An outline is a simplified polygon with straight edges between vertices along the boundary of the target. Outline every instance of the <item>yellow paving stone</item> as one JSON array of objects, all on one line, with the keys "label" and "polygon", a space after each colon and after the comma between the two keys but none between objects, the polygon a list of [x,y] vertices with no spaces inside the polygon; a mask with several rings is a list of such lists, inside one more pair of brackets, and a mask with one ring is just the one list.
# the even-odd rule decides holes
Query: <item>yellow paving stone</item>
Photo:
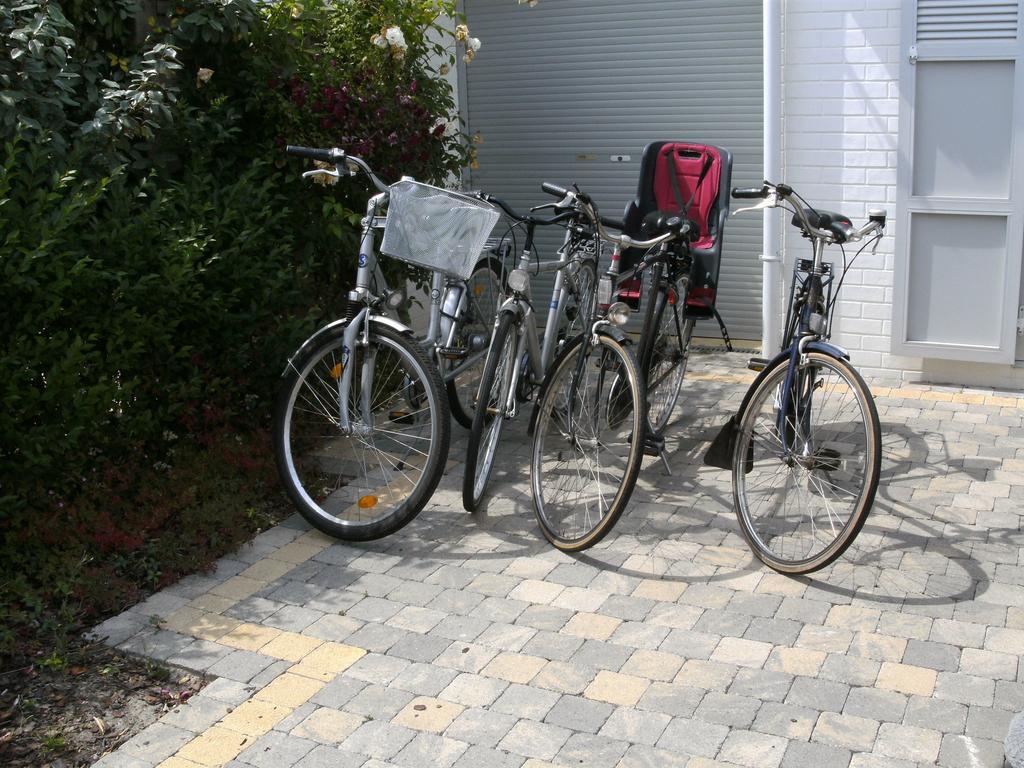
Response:
[{"label": "yellow paving stone", "polygon": [[303,704],[324,687],[324,682],[288,672],[286,672],[273,681],[254,695],[253,700],[262,701],[288,708],[295,708]]},{"label": "yellow paving stone", "polygon": [[683,583],[656,579],[644,579],[637,587],[632,594],[636,597],[669,602],[675,602],[685,590],[687,585]]},{"label": "yellow paving stone", "polygon": [[602,670],[585,690],[583,694],[586,698],[618,705],[631,707],[637,703],[649,686],[650,682],[646,679],[624,674]]},{"label": "yellow paving stone", "polygon": [[189,606],[184,606],[173,613],[161,624],[165,629],[207,640],[215,641],[234,629],[242,623],[238,620],[220,615],[198,610]]},{"label": "yellow paving stone", "polygon": [[935,390],[922,393],[921,398],[922,400],[946,402],[952,402],[954,399],[954,393],[943,391],[933,391]]},{"label": "yellow paving stone", "polygon": [[772,644],[764,642],[732,637],[724,637],[712,653],[711,660],[722,663],[754,668],[759,668],[763,666],[772,650]]},{"label": "yellow paving stone", "polygon": [[291,735],[314,740],[326,744],[337,744],[341,742],[365,722],[364,718],[357,715],[324,707],[317,709],[291,731]]},{"label": "yellow paving stone", "polygon": [[269,732],[274,726],[292,713],[292,708],[265,701],[252,699],[242,703],[222,719],[218,725],[241,734],[257,737]]},{"label": "yellow paving stone", "polygon": [[644,649],[637,649],[627,661],[620,671],[626,674],[630,674],[653,680],[670,681],[674,679],[684,661],[681,657],[669,653]]},{"label": "yellow paving stone", "polygon": [[259,652],[273,657],[289,661],[298,662],[318,647],[323,644],[323,640],[288,632],[283,632],[261,648]]},{"label": "yellow paving stone", "polygon": [[937,676],[935,670],[899,663],[883,662],[874,687],[920,696],[932,696]]},{"label": "yellow paving stone", "polygon": [[265,580],[252,579],[241,576],[235,576],[211,589],[210,593],[215,595],[242,600],[249,597],[267,585],[269,582]]},{"label": "yellow paving stone", "polygon": [[746,548],[723,546],[712,546],[708,545],[701,548],[693,560],[724,566],[738,566],[751,559],[750,550]]},{"label": "yellow paving stone", "polygon": [[394,717],[393,723],[417,730],[441,733],[461,714],[464,709],[463,705],[429,697],[416,697]]},{"label": "yellow paving stone", "polygon": [[263,558],[250,566],[239,574],[240,576],[261,581],[270,582],[275,581],[291,571],[295,569],[295,564],[267,558]]},{"label": "yellow paving stone", "polygon": [[248,623],[243,623],[219,639],[218,643],[241,650],[257,651],[267,644],[281,635],[282,631],[274,628]]},{"label": "yellow paving stone", "polygon": [[480,674],[514,683],[525,684],[532,680],[541,669],[546,665],[547,660],[537,657],[523,654],[504,652],[495,657],[481,670]]},{"label": "yellow paving stone", "polygon": [[196,598],[191,601],[188,606],[209,613],[220,614],[238,602],[236,599],[207,593]]},{"label": "yellow paving stone", "polygon": [[306,656],[300,663],[292,667],[289,671],[298,674],[328,682],[333,679],[336,675],[349,667],[365,654],[365,650],[352,646],[331,642],[326,642]]},{"label": "yellow paving stone", "polygon": [[957,402],[968,404],[983,404],[985,399],[984,395],[973,393],[962,393],[957,396]]},{"label": "yellow paving stone", "polygon": [[765,665],[765,669],[772,671],[779,671],[794,675],[813,677],[817,675],[827,655],[822,651],[800,648],[780,647],[775,648],[770,655]]},{"label": "yellow paving stone", "polygon": [[874,387],[874,386],[870,388],[872,394],[874,398],[888,397],[891,391],[892,391],[890,387],[880,387],[882,386]]},{"label": "yellow paving stone", "polygon": [[158,768],[202,768],[201,764],[176,756],[172,756],[158,765]]},{"label": "yellow paving stone", "polygon": [[1000,396],[985,396],[985,405],[998,406],[1002,406],[1014,408],[1018,407],[1018,398],[1014,397]]},{"label": "yellow paving stone", "polygon": [[574,615],[566,624],[560,632],[587,639],[605,640],[612,635],[622,622],[620,619],[593,613],[580,612]]},{"label": "yellow paving stone", "polygon": [[303,540],[300,538],[269,554],[268,558],[290,564],[294,566],[305,562],[325,549],[325,546],[317,542]]},{"label": "yellow paving stone", "polygon": [[904,388],[890,390],[890,397],[901,399],[920,399],[923,390],[919,390]]},{"label": "yellow paving stone", "polygon": [[254,741],[250,736],[222,727],[215,725],[186,744],[177,752],[178,756],[204,766],[221,766],[231,761]]}]

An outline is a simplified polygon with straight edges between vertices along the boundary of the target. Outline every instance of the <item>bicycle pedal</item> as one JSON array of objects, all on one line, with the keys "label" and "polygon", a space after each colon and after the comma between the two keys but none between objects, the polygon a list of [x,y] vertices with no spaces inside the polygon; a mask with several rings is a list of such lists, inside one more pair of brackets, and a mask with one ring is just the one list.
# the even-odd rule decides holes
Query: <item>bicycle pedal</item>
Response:
[{"label": "bicycle pedal", "polygon": [[438,348],[437,353],[442,357],[448,360],[452,360],[452,361],[464,359],[468,354],[468,350],[464,348],[451,347],[449,348]]},{"label": "bicycle pedal", "polygon": [[765,358],[752,357],[748,361],[747,365],[748,369],[759,372],[765,369],[770,361]]}]

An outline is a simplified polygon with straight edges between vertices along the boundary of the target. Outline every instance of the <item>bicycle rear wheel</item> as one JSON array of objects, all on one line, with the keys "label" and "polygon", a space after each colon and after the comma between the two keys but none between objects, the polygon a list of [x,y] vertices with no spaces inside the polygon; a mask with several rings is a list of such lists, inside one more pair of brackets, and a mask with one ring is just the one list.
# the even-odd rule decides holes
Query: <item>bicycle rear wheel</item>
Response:
[{"label": "bicycle rear wheel", "polygon": [[689,347],[695,322],[693,318],[685,318],[685,298],[681,297],[674,286],[668,286],[657,293],[657,304],[654,310],[653,321],[654,336],[646,367],[646,392],[650,424],[654,431],[660,433],[668,424],[679,398],[685,375],[689,352]]},{"label": "bicycle rear wheel", "polygon": [[[456,346],[466,350],[469,356],[486,347],[490,338],[505,282],[505,271],[498,258],[488,257],[480,261],[466,282],[467,302],[456,332]],[[452,417],[462,426],[469,430],[472,426],[475,400],[485,364],[485,355],[481,355],[474,365],[464,366],[462,359],[446,363],[447,370],[460,369],[457,376],[447,382],[447,390]]]},{"label": "bicycle rear wheel", "polygon": [[343,327],[324,336],[320,342],[292,360],[280,390],[275,409],[273,441],[279,472],[286,492],[304,518],[315,528],[343,540],[361,541],[382,537],[398,530],[418,514],[438,484],[448,452],[449,436],[448,410],[437,371],[414,341],[386,327],[371,327],[368,344],[357,344],[348,361],[353,376],[347,404],[353,431],[346,435],[339,427],[340,413],[339,384],[343,369]]},{"label": "bicycle rear wheel", "polygon": [[533,441],[531,481],[536,514],[544,536],[561,551],[580,551],[596,544],[610,531],[628,503],[642,463],[645,421],[645,405],[638,368],[632,353],[612,338],[600,335],[596,344],[585,343],[586,335],[570,340],[553,365],[538,406],[539,415]]},{"label": "bicycle rear wheel", "polygon": [[508,401],[516,359],[518,334],[514,332],[517,316],[511,313],[504,313],[501,318],[492,338],[478,392],[475,412],[467,446],[466,463],[463,482],[463,504],[466,511],[475,512],[480,508],[493,466],[501,431],[505,421],[504,406]]},{"label": "bicycle rear wheel", "polygon": [[734,499],[741,531],[757,557],[774,569],[788,573],[809,573],[830,564],[849,547],[864,523],[872,504],[879,478],[881,455],[880,425],[871,393],[857,371],[847,361],[811,351],[797,368],[786,413],[780,411],[790,360],[780,360],[760,381],[740,415],[733,462]]}]

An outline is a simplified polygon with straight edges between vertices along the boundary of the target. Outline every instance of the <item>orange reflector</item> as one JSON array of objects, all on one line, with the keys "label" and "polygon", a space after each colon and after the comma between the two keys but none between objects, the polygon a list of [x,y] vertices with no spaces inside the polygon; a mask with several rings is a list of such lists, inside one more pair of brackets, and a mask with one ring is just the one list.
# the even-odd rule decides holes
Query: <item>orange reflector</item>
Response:
[{"label": "orange reflector", "polygon": [[331,377],[336,380],[340,378],[343,369],[342,365],[339,361],[331,368],[330,373]]},{"label": "orange reflector", "polygon": [[486,286],[482,285],[474,285],[473,288],[474,295],[478,297],[484,293]]},{"label": "orange reflector", "polygon": [[378,497],[371,495],[362,496],[358,501],[358,507],[362,509],[369,509],[375,507],[378,503]]}]

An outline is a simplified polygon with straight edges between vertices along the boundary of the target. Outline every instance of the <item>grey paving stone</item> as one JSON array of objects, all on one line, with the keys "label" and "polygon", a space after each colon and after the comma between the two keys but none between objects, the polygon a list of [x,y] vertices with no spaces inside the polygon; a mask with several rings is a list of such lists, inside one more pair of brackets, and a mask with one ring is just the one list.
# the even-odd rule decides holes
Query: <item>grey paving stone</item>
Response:
[{"label": "grey paving stone", "polygon": [[659,647],[659,650],[670,652],[689,659],[708,659],[721,640],[719,636],[689,630],[673,629]]},{"label": "grey paving stone", "polygon": [[342,750],[355,752],[382,760],[389,760],[399,753],[415,736],[416,732],[400,726],[380,720],[373,720],[365,723],[361,726],[339,745]]},{"label": "grey paving stone", "polygon": [[426,766],[435,766],[439,768],[448,768],[469,748],[469,744],[449,738],[430,733],[420,733],[392,759],[395,764],[409,768],[422,768]]},{"label": "grey paving stone", "polygon": [[150,768],[154,765],[152,762],[120,752],[114,752],[101,757],[98,761],[92,764],[92,768]]},{"label": "grey paving stone", "polygon": [[877,678],[881,666],[880,662],[874,660],[835,653],[829,653],[819,671],[819,677],[826,679],[844,683],[853,686],[872,686]]},{"label": "grey paving stone", "polygon": [[[295,768],[359,768],[366,763],[366,756],[344,751],[332,746],[318,745],[295,764]],[[276,768],[283,768],[281,765]]]},{"label": "grey paving stone", "polygon": [[339,675],[313,695],[310,700],[317,704],[334,709],[341,709],[369,684],[365,682],[345,675]]},{"label": "grey paving stone", "polygon": [[598,609],[598,613],[628,621],[642,621],[657,603],[651,600],[627,595],[611,594]]},{"label": "grey paving stone", "polygon": [[940,672],[937,677],[934,694],[936,698],[946,699],[970,705],[987,706],[992,706],[994,702],[995,681],[983,678],[956,673]]},{"label": "grey paving stone", "polygon": [[961,653],[959,648],[955,646],[941,643],[928,642],[910,639],[907,644],[902,663],[944,671],[958,671]]},{"label": "grey paving stone", "polygon": [[691,687],[677,683],[656,682],[649,686],[637,704],[637,709],[662,713],[677,717],[690,717],[706,694],[705,690]]},{"label": "grey paving stone", "polygon": [[178,652],[167,659],[168,663],[183,667],[190,670],[201,672],[208,670],[212,666],[232,653],[232,649],[209,641],[196,639]]},{"label": "grey paving stone", "polygon": [[897,723],[902,722],[909,697],[896,692],[869,688],[858,688],[854,687],[851,691],[843,711],[846,714]]},{"label": "grey paving stone", "polygon": [[[970,706],[966,727],[966,736],[982,740],[987,739],[1001,742],[1005,740],[1008,732],[1010,721],[1014,717],[1014,713],[999,709],[975,706]],[[955,732],[953,728],[942,728],[946,731]]]},{"label": "grey paving stone", "polygon": [[459,671],[477,673],[484,667],[498,654],[498,650],[473,643],[468,643],[457,641],[449,645],[433,662],[438,665]]},{"label": "grey paving stone", "polygon": [[492,623],[487,620],[469,616],[451,615],[443,619],[429,631],[433,635],[451,640],[471,642],[476,639]]},{"label": "grey paving stone", "polygon": [[594,640],[586,640],[580,648],[569,660],[574,665],[596,670],[618,671],[633,653],[633,649],[602,641]]},{"label": "grey paving stone", "polygon": [[968,707],[954,702],[915,696],[911,696],[908,702],[903,722],[907,725],[911,725],[923,728],[939,730],[949,733],[963,733],[968,715]]},{"label": "grey paving stone", "polygon": [[746,614],[728,611],[723,609],[707,609],[693,627],[695,631],[716,636],[743,637],[751,623],[752,617]]},{"label": "grey paving stone", "polygon": [[160,722],[156,722],[146,728],[121,746],[119,752],[128,756],[148,761],[155,764],[163,761],[175,753],[195,736],[192,732]]},{"label": "grey paving stone", "polygon": [[549,711],[543,720],[545,722],[582,732],[597,733],[615,708],[609,704],[571,695],[563,695]]},{"label": "grey paving stone", "polygon": [[518,719],[515,715],[505,714],[487,709],[471,707],[463,711],[452,723],[444,733],[451,738],[474,744],[490,747],[495,747],[515,725]]},{"label": "grey paving stone", "polygon": [[771,643],[775,645],[785,645],[790,646],[794,645],[804,625],[797,621],[756,617],[752,621],[742,636],[746,639]]},{"label": "grey paving stone", "polygon": [[280,660],[271,665],[251,679],[247,685],[254,690],[259,690],[267,685],[286,671],[292,666],[292,663],[284,660]]},{"label": "grey paving stone", "polygon": [[965,766],[992,766],[996,768],[1002,768],[1004,755],[1002,740],[996,741],[968,736],[951,734],[945,734],[942,739],[938,760],[939,765],[951,768],[961,768]]},{"label": "grey paving stone", "polygon": [[239,682],[221,678],[212,681],[204,687],[194,699],[211,698],[235,706],[249,698],[256,689]]},{"label": "grey paving stone", "polygon": [[414,662],[431,662],[449,647],[450,641],[446,638],[410,633],[400,639],[388,649],[387,654]]},{"label": "grey paving stone", "polygon": [[704,697],[694,713],[695,718],[713,723],[718,723],[736,728],[747,728],[752,724],[761,704],[760,700],[749,697],[710,691]]},{"label": "grey paving stone", "polygon": [[704,757],[714,757],[725,740],[730,730],[727,726],[707,723],[699,720],[684,718],[674,718],[668,725],[655,745],[660,748],[678,753]]},{"label": "grey paving stone", "polygon": [[522,756],[504,750],[492,749],[482,746],[472,745],[455,764],[455,768],[519,768],[527,760]]},{"label": "grey paving stone", "polygon": [[398,642],[410,633],[385,624],[375,623],[368,623],[354,632],[346,639],[345,643],[370,651],[385,653]]},{"label": "grey paving stone", "polygon": [[442,691],[441,698],[470,707],[485,707],[490,705],[510,686],[506,681],[495,678],[487,677],[471,673],[458,673],[452,670],[447,670],[456,676]]},{"label": "grey paving stone", "polygon": [[583,765],[598,768],[616,768],[629,746],[628,743],[611,739],[604,736],[587,733],[573,733],[562,747],[555,758],[555,762],[563,764],[576,766]]},{"label": "grey paving stone", "polygon": [[811,742],[791,741],[788,745],[782,761],[782,768],[845,768],[849,766],[852,755],[850,751],[845,749]]},{"label": "grey paving stone", "polygon": [[544,760],[552,760],[568,739],[572,732],[564,728],[549,724],[527,720],[520,720],[499,743],[499,748],[529,758],[534,758]]},{"label": "grey paving stone", "polygon": [[759,669],[744,669],[738,671],[729,688],[727,693],[756,698],[765,701],[784,701],[795,678],[791,675],[781,672]]},{"label": "grey paving stone", "polygon": [[817,711],[809,708],[771,702],[766,702],[760,707],[752,727],[757,731],[797,740],[806,740],[810,738],[819,715]]},{"label": "grey paving stone", "polygon": [[291,736],[277,731],[271,731],[258,739],[254,744],[239,755],[240,760],[257,768],[279,768],[293,765],[317,746],[315,742],[295,736]]},{"label": "grey paving stone", "polygon": [[560,695],[554,692],[512,683],[490,708],[494,711],[532,720],[542,720],[559,699]]},{"label": "grey paving stone", "polygon": [[619,764],[616,768],[684,768],[690,761],[690,756],[641,744],[634,744],[629,747]]},{"label": "grey paving stone", "polygon": [[719,759],[724,762],[760,768],[777,768],[781,763],[789,741],[783,738],[758,732],[734,730],[729,733],[718,755]]},{"label": "grey paving stone", "polygon": [[363,622],[346,616],[326,614],[304,629],[302,633],[306,635],[335,642],[345,642],[352,634],[364,626]]},{"label": "grey paving stone", "polygon": [[552,660],[566,661],[585,643],[582,638],[550,631],[539,630],[521,648],[522,653]]},{"label": "grey paving stone", "polygon": [[161,718],[160,723],[197,734],[203,732],[219,720],[232,709],[233,704],[207,696],[193,696],[185,703],[177,706]]},{"label": "grey paving stone", "polygon": [[599,734],[615,740],[652,746],[656,743],[671,720],[669,715],[652,712],[647,712],[625,707],[618,707],[613,711],[599,731]]},{"label": "grey paving stone", "polygon": [[285,603],[275,601],[260,597],[250,597],[242,600],[225,610],[225,615],[245,621],[260,624],[268,617],[283,607]]},{"label": "grey paving stone", "polygon": [[209,667],[209,674],[246,683],[276,662],[275,658],[248,651],[234,651]]},{"label": "grey paving stone", "polygon": [[399,603],[378,597],[368,596],[353,606],[345,614],[349,616],[367,622],[383,623],[399,612],[403,606]]},{"label": "grey paving stone", "polygon": [[655,650],[660,647],[671,630],[666,627],[653,626],[643,622],[625,621],[618,627],[609,639],[611,643],[640,649]]},{"label": "grey paving stone", "polygon": [[547,605],[529,605],[516,619],[515,624],[531,627],[538,630],[552,632],[556,632],[562,628],[573,615],[573,611],[563,608]]},{"label": "grey paving stone", "polygon": [[397,689],[374,684],[369,684],[343,705],[344,710],[370,718],[390,720],[410,702],[415,698],[413,694]]},{"label": "grey paving stone", "polygon": [[786,699],[786,703],[813,708],[822,711],[842,712],[848,695],[850,691],[850,687],[844,684],[830,681],[801,677],[796,677]]},{"label": "grey paving stone", "polygon": [[362,680],[368,683],[387,684],[411,666],[411,662],[403,659],[372,652],[364,655],[348,668],[345,672],[347,676]]},{"label": "grey paving stone", "polygon": [[456,671],[424,663],[414,663],[407,667],[394,678],[391,683],[392,686],[418,695],[434,697],[447,687],[458,675]]}]

